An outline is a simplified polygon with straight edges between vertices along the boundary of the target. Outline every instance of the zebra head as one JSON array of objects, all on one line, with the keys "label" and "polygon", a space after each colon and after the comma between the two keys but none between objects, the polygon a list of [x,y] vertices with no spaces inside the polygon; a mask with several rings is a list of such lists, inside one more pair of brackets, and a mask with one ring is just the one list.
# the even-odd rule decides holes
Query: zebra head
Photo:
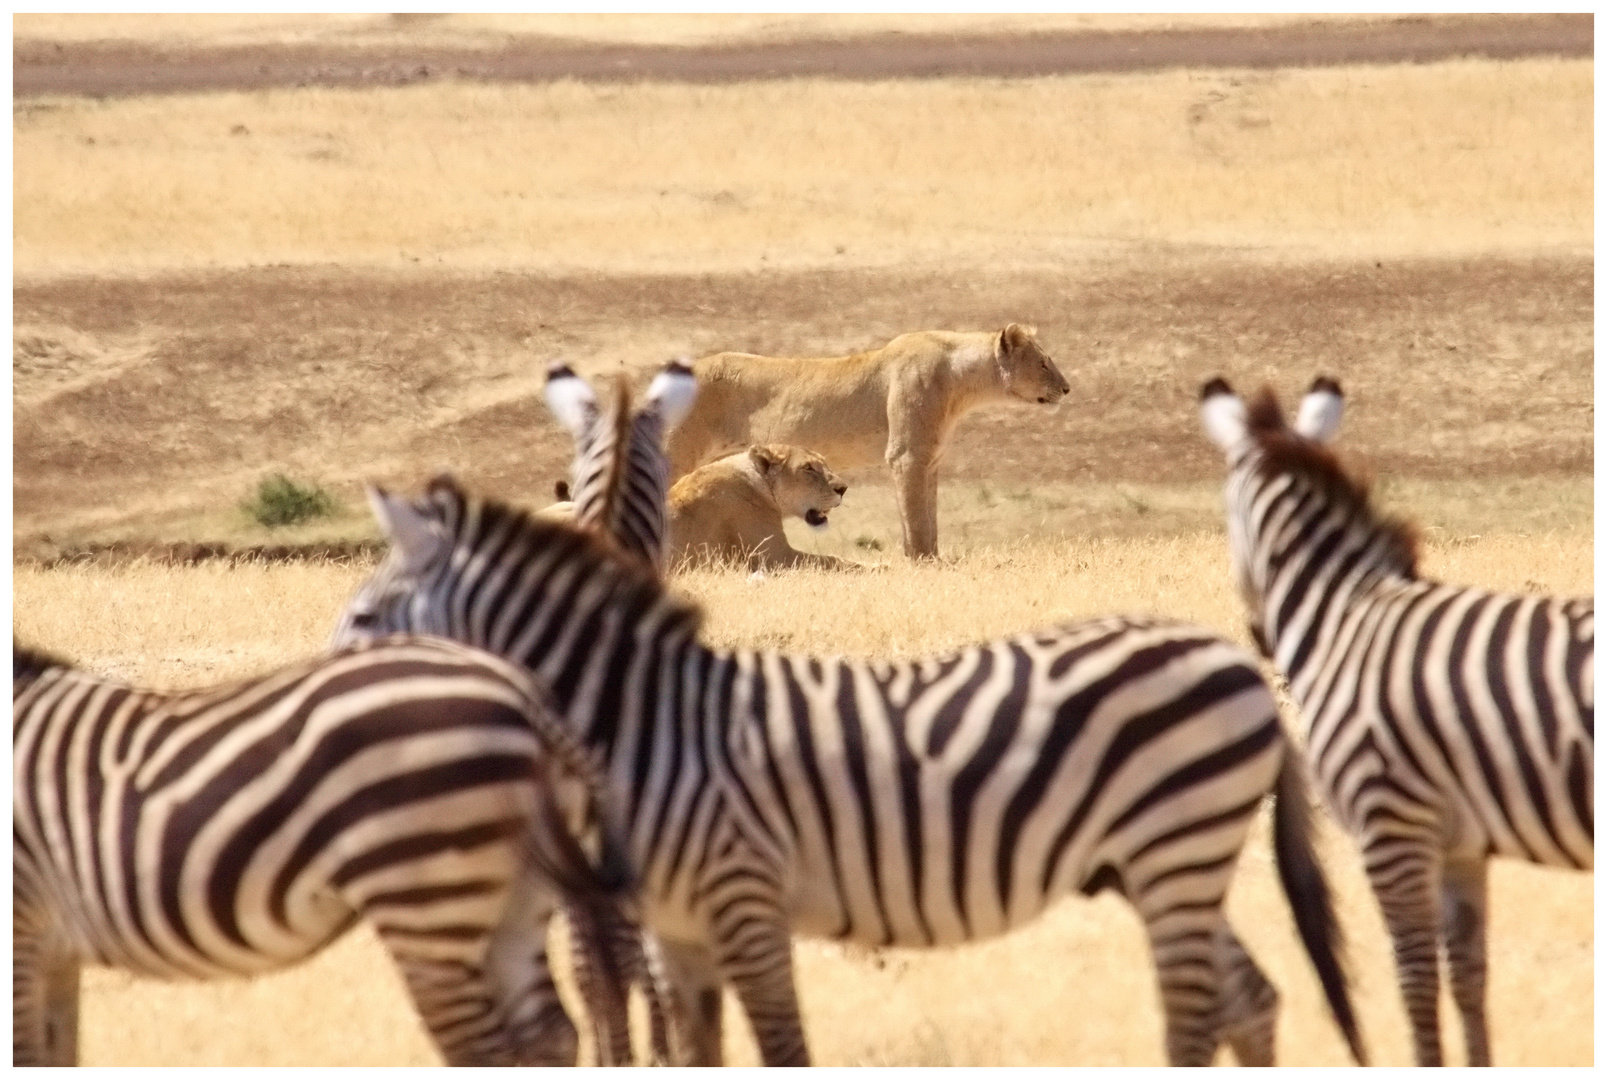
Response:
[{"label": "zebra head", "polygon": [[541,520],[514,506],[469,495],[449,475],[432,479],[421,498],[413,501],[371,486],[368,500],[391,547],[377,569],[359,588],[342,613],[330,644],[335,648],[391,633],[407,632],[448,637],[539,668],[550,640],[547,632],[572,617],[606,609],[615,612],[609,619],[622,624],[640,616],[681,628],[680,637],[695,633],[701,617],[697,609],[666,591],[657,577],[636,560],[622,559],[607,539],[569,524]]},{"label": "zebra head", "polygon": [[1201,417],[1206,434],[1224,451],[1229,469],[1225,490],[1227,530],[1234,579],[1250,613],[1251,630],[1266,652],[1282,631],[1303,618],[1301,607],[1313,586],[1312,568],[1325,558],[1333,568],[1345,567],[1355,583],[1381,573],[1412,577],[1416,574],[1416,536],[1408,524],[1382,515],[1371,504],[1366,480],[1342,464],[1329,447],[1343,415],[1343,395],[1336,380],[1319,376],[1301,402],[1292,425],[1288,423],[1272,389],[1265,387],[1246,405],[1223,379],[1213,379],[1202,388]]},{"label": "zebra head", "polygon": [[1225,489],[1230,560],[1237,588],[1248,609],[1251,633],[1264,653],[1270,653],[1264,611],[1271,583],[1268,575],[1277,558],[1266,548],[1270,538],[1288,534],[1287,524],[1299,502],[1285,498],[1294,482],[1274,462],[1287,462],[1298,449],[1314,450],[1330,441],[1337,431],[1343,410],[1343,394],[1336,380],[1319,375],[1301,402],[1293,427],[1287,425],[1273,389],[1265,385],[1248,406],[1222,377],[1212,379],[1202,387],[1200,411],[1205,434],[1225,453],[1230,472]]},{"label": "zebra head", "polygon": [[[328,645],[331,651],[371,640],[417,625],[419,633],[430,633],[433,620],[428,604],[414,591],[417,583],[438,578],[446,569],[451,547],[451,527],[444,513],[433,512],[428,503],[414,504],[371,483],[365,488],[370,507],[390,545],[377,570],[362,584],[341,613]],[[449,476],[441,476],[435,483],[456,486]]]},{"label": "zebra head", "polygon": [[651,381],[641,409],[632,415],[629,387],[623,375],[615,378],[607,403],[600,407],[594,390],[567,365],[556,364],[549,368],[544,395],[550,409],[576,440],[571,489],[575,524],[612,540],[620,550],[641,558],[656,570],[661,570],[667,525],[665,505],[669,483],[669,466],[664,450],[664,435],[689,413],[697,388],[691,369],[684,361],[672,361]]},{"label": "zebra head", "polygon": [[1245,444],[1257,435],[1292,434],[1315,443],[1325,444],[1331,441],[1337,431],[1344,409],[1343,393],[1337,381],[1327,376],[1318,376],[1301,402],[1292,429],[1286,425],[1275,395],[1270,387],[1264,387],[1249,410],[1223,377],[1213,378],[1201,388],[1201,417],[1207,436],[1228,454],[1230,463],[1251,448]]}]

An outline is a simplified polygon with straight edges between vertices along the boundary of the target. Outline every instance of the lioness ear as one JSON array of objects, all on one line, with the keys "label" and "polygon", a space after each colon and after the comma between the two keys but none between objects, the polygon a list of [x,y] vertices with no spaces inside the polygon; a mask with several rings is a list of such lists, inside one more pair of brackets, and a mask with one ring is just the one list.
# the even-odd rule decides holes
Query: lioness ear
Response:
[{"label": "lioness ear", "polygon": [[556,500],[560,502],[566,502],[571,501],[571,493],[569,485],[567,481],[560,479],[555,482],[554,492]]},{"label": "lioness ear", "polygon": [[754,445],[749,448],[749,457],[762,475],[766,475],[773,469],[781,463],[781,458],[768,447],[761,445]]},{"label": "lioness ear", "polygon": [[1000,338],[1000,352],[1006,354],[1015,351],[1027,345],[1033,339],[1035,331],[1031,328],[1012,322],[1001,331]]}]

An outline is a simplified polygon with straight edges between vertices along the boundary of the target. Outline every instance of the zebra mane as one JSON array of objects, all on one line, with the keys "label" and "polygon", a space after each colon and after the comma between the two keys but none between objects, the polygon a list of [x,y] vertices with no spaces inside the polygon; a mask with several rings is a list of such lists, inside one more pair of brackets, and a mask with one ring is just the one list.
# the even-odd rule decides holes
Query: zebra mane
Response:
[{"label": "zebra mane", "polygon": [[1371,502],[1371,479],[1358,468],[1346,466],[1333,451],[1321,443],[1301,436],[1286,425],[1283,412],[1272,387],[1264,385],[1247,404],[1246,427],[1262,452],[1257,469],[1265,475],[1296,475],[1345,507],[1387,539],[1389,552],[1400,570],[1408,577],[1417,577],[1419,534],[1413,522],[1383,513]]},{"label": "zebra mane", "polygon": [[76,667],[71,661],[43,650],[19,644],[14,638],[13,650],[14,658],[14,682],[23,679],[33,679],[52,668],[65,668],[70,669]]},{"label": "zebra mane", "polygon": [[596,503],[584,507],[576,506],[576,520],[592,512],[592,506],[596,505],[595,513],[599,519],[595,523],[603,534],[611,536],[621,500],[621,490],[626,481],[628,451],[632,422],[630,385],[623,374],[617,374],[612,381],[612,391],[603,417],[599,417],[599,423],[606,423],[612,428],[611,437],[614,450],[608,457],[605,480],[597,496]]},{"label": "zebra mane", "polygon": [[559,548],[565,560],[583,562],[587,573],[597,573],[611,578],[617,602],[642,610],[655,607],[662,611],[665,625],[680,623],[691,635],[700,632],[703,616],[701,607],[666,588],[652,568],[636,558],[623,558],[610,539],[566,522],[546,520],[513,505],[471,495],[449,473],[432,478],[426,489],[423,510],[438,517],[455,543],[463,542],[465,522],[475,520],[478,535],[507,537],[498,547],[502,554]]}]

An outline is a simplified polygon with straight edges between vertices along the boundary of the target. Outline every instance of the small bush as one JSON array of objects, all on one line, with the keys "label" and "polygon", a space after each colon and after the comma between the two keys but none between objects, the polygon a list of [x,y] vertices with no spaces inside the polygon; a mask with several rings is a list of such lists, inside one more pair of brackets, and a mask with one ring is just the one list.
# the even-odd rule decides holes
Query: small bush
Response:
[{"label": "small bush", "polygon": [[242,503],[242,508],[254,521],[269,528],[296,524],[313,519],[330,516],[335,512],[337,504],[330,494],[316,485],[305,487],[297,484],[282,473],[276,473],[260,481],[254,497]]}]

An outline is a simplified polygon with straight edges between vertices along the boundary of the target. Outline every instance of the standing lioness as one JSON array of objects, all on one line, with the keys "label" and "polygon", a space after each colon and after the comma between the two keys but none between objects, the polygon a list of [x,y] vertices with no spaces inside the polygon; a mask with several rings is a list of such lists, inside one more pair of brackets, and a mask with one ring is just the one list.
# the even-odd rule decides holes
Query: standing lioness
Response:
[{"label": "standing lioness", "polygon": [[990,401],[1016,399],[1053,405],[1070,391],[1065,378],[1036,342],[1034,329],[1012,323],[999,332],[920,331],[901,335],[880,348],[835,358],[781,358],[726,352],[705,357],[692,366],[700,390],[691,411],[667,440],[672,479],[684,475],[702,463],[753,443],[788,443],[811,448],[842,469],[885,461],[891,469],[898,497],[906,555],[936,557],[936,466],[954,424],[970,408]]}]

